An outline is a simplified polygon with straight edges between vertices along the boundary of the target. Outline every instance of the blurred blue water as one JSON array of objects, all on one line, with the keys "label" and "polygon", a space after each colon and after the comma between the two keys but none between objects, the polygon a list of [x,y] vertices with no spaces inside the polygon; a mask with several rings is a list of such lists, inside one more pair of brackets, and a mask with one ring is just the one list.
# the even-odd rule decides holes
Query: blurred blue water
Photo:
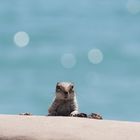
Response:
[{"label": "blurred blue water", "polygon": [[[130,0],[129,1],[125,0],[112,1],[108,0],[104,1],[92,0],[58,0],[47,1],[49,0],[23,0],[25,1],[17,0],[0,0],[0,113],[15,114],[22,112],[30,112],[43,115],[47,114],[47,109],[53,98],[55,89],[55,85],[57,81],[71,81],[75,83],[80,109],[81,111],[86,113],[95,112],[100,113],[107,119],[111,119],[135,121],[140,121],[140,112],[139,108],[140,104],[140,22],[140,10],[136,10],[139,12],[132,12],[136,5],[128,5]],[[28,46],[23,48],[16,47],[13,41],[14,34],[19,31],[24,31],[28,33],[30,37],[30,42]],[[104,59],[101,63],[96,65],[89,62],[88,57],[88,53],[92,48],[97,48],[101,50],[104,55]],[[73,68],[67,69],[61,63],[61,56],[66,53],[72,53],[76,58],[77,63]],[[137,0],[131,0],[133,4]]]}]

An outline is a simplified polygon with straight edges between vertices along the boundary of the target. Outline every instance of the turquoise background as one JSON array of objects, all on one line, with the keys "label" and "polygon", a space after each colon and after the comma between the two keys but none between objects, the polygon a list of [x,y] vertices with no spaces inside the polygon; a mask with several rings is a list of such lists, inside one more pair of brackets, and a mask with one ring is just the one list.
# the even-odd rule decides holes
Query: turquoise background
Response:
[{"label": "turquoise background", "polygon": [[[74,81],[81,113],[82,112],[88,113],[95,112],[102,114],[105,119],[136,121],[140,121],[140,36],[140,4],[139,0],[104,0],[36,0],[0,0],[0,114],[17,114],[21,112],[31,112],[38,115],[43,115],[47,114],[47,109],[53,98],[55,90],[55,86],[58,81]],[[30,41],[27,47],[20,48],[13,42],[14,34],[19,31],[24,31],[28,33],[30,37]],[[104,58],[102,62],[98,64],[92,64],[88,59],[88,52],[95,48],[100,49],[104,56]],[[61,63],[61,56],[66,53],[70,53],[74,55],[77,63],[73,68],[65,68]]]}]

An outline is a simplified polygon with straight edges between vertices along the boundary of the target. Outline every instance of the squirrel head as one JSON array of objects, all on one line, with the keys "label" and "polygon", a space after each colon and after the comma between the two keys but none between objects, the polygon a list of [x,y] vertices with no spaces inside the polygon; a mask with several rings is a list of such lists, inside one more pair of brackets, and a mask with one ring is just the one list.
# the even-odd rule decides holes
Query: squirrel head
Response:
[{"label": "squirrel head", "polygon": [[58,82],[56,86],[56,97],[59,99],[64,100],[68,100],[73,99],[75,95],[74,88],[74,84],[70,82]]}]

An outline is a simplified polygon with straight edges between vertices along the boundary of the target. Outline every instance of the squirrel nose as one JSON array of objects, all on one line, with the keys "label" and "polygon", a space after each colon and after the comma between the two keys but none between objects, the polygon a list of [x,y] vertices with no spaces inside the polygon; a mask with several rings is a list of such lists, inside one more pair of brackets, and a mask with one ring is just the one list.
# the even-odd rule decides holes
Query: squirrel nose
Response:
[{"label": "squirrel nose", "polygon": [[64,92],[65,95],[68,95],[68,92]]}]

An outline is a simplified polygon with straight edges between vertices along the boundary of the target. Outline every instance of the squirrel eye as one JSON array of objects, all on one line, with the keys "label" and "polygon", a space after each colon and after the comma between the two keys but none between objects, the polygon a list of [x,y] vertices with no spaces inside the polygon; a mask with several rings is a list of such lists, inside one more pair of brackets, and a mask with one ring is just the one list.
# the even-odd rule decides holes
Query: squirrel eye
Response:
[{"label": "squirrel eye", "polygon": [[70,89],[70,92],[74,92],[74,86],[72,85]]},{"label": "squirrel eye", "polygon": [[57,91],[61,91],[61,90],[60,86],[57,85],[56,89]]},{"label": "squirrel eye", "polygon": [[75,88],[74,87],[74,85],[71,85],[71,89]]}]

